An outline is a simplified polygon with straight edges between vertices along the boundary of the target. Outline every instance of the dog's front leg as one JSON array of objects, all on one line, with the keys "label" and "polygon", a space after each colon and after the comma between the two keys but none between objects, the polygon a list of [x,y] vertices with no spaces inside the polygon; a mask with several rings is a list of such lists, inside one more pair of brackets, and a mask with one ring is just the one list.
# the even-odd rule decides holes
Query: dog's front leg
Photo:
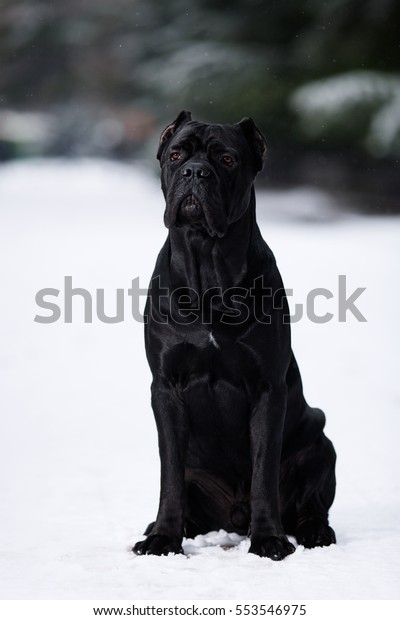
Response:
[{"label": "dog's front leg", "polygon": [[183,553],[182,544],[184,521],[185,497],[185,462],[188,432],[188,422],[183,403],[178,390],[166,382],[157,381],[152,383],[152,404],[158,431],[159,448],[161,464],[161,483],[159,508],[157,518],[146,540],[139,542],[134,546],[133,551],[138,554],[166,555],[170,553]]},{"label": "dog's front leg", "polygon": [[294,546],[289,542],[283,530],[279,510],[279,474],[283,429],[286,407],[287,389],[285,385],[268,389],[262,394],[252,412],[250,420],[250,430],[252,457],[251,512],[251,544],[249,552],[275,560],[281,560],[295,550]]}]

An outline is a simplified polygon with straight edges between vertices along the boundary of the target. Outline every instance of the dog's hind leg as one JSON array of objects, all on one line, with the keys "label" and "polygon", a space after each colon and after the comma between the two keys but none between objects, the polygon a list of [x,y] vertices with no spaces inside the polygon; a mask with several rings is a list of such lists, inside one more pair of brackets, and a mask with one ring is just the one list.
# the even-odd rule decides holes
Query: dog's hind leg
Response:
[{"label": "dog's hind leg", "polygon": [[328,546],[336,542],[335,534],[328,521],[328,512],[335,496],[335,467],[336,455],[331,441],[322,433],[320,438],[314,443],[296,453],[289,462],[282,464],[281,492],[282,512],[282,519],[286,532],[294,534],[299,544],[307,548],[322,546]]},{"label": "dog's hind leg", "polygon": [[323,433],[321,437],[309,450],[299,467],[297,475],[299,485],[296,506],[296,526],[295,535],[298,543],[307,548],[322,546],[328,546],[336,542],[335,534],[328,521],[328,511],[333,502],[335,493],[335,469],[336,455],[332,443]]}]

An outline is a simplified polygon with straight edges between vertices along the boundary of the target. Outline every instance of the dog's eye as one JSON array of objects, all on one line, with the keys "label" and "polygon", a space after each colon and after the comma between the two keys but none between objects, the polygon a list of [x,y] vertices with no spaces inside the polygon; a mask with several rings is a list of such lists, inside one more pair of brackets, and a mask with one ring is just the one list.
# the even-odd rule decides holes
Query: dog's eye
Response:
[{"label": "dog's eye", "polygon": [[224,155],[222,159],[224,164],[230,167],[234,164],[234,158],[229,155]]},{"label": "dog's eye", "polygon": [[171,161],[175,161],[179,160],[181,156],[179,152],[172,152],[170,155],[170,159]]}]

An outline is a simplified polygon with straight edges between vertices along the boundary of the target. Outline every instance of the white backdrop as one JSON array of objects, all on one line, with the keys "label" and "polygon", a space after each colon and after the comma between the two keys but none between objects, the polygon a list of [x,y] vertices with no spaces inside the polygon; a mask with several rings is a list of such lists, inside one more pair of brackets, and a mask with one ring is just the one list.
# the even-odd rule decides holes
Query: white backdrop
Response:
[{"label": "white backdrop", "polygon": [[[136,275],[146,288],[158,251],[167,234],[162,224],[163,201],[158,182],[133,167],[98,161],[59,162],[41,161],[0,166],[0,268],[1,274],[0,343],[1,424],[0,447],[0,598],[60,599],[273,598],[297,599],[400,598],[399,450],[398,445],[400,389],[398,380],[399,252],[400,218],[335,216],[326,197],[314,191],[258,192],[258,213],[263,234],[275,253],[287,288],[294,288],[296,301],[303,301],[310,288],[329,287],[336,299],[320,302],[317,312],[334,311],[334,320],[320,326],[305,319],[293,326],[293,347],[302,372],[307,401],[324,409],[328,417],[327,432],[338,452],[338,490],[331,517],[339,545],[311,551],[298,548],[295,554],[279,564],[247,554],[248,541],[222,532],[184,542],[187,556],[135,557],[128,551],[157,511],[159,469],[156,434],[149,399],[150,376],[145,358],[142,326],[127,315],[125,322],[106,326],[95,317],[92,324],[84,324],[82,302],[75,299],[73,324],[60,321],[45,325],[33,321],[35,314],[47,314],[35,306],[35,293],[44,287],[63,289],[63,277],[70,274],[76,287],[105,289],[106,311],[114,313],[116,288],[128,289]],[[368,287],[356,303],[369,322],[359,324],[351,315],[346,323],[337,322],[336,300],[338,274],[347,274],[348,288]],[[290,210],[302,216],[297,223]]]}]

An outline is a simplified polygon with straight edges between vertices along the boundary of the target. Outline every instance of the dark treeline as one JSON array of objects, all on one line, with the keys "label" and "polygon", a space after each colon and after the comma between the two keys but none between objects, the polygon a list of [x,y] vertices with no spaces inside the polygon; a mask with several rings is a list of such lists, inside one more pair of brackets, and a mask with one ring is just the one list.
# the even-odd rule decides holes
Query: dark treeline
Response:
[{"label": "dark treeline", "polygon": [[18,145],[13,152],[13,133],[6,112],[34,112],[48,115],[51,129],[43,140],[42,150],[56,154],[81,153],[129,156],[138,150],[182,108],[189,108],[196,116],[205,120],[235,122],[245,115],[252,116],[266,135],[271,149],[269,174],[274,182],[337,182],[338,177],[344,185],[371,183],[371,175],[393,193],[397,188],[395,171],[400,153],[400,4],[395,0],[287,0],[219,0],[81,0],[55,1],[35,0],[0,0],[0,140],[6,153],[18,153]]}]

